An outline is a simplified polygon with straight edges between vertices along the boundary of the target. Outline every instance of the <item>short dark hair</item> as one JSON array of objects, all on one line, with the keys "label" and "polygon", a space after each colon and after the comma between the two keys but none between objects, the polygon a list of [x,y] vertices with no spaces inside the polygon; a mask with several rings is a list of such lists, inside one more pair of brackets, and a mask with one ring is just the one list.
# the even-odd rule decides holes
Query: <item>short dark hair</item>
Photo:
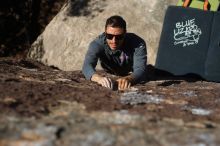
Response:
[{"label": "short dark hair", "polygon": [[109,17],[106,21],[105,28],[106,30],[107,26],[116,27],[123,28],[126,32],[126,22],[121,16],[116,15]]}]

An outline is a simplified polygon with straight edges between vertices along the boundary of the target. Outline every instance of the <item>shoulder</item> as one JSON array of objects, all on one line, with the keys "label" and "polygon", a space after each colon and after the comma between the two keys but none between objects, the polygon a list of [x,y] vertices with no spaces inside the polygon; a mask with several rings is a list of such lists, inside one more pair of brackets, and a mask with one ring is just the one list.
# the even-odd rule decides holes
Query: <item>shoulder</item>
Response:
[{"label": "shoulder", "polygon": [[142,51],[146,51],[146,44],[144,40],[145,39],[143,39],[137,35],[133,33],[127,33],[126,35],[126,39],[125,41],[126,47],[133,51],[138,52],[142,50]]},{"label": "shoulder", "polygon": [[134,33],[126,33],[126,42],[134,44],[146,44],[143,38],[142,38]]},{"label": "shoulder", "polygon": [[104,48],[105,44],[105,36],[103,32],[102,34],[101,34],[92,41],[89,45],[90,49],[91,47],[94,48]]}]

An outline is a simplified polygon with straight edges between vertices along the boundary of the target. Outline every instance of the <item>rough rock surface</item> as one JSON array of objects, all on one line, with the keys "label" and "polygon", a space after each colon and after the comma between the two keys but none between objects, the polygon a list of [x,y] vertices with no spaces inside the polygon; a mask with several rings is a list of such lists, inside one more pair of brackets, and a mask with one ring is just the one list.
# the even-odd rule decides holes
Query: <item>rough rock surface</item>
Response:
[{"label": "rough rock surface", "polygon": [[[192,76],[185,76],[177,77],[169,75],[161,76],[160,71],[156,70],[149,66],[149,81],[145,83],[136,85],[130,89],[126,91],[109,90],[91,82],[85,80],[80,71],[69,72],[56,69],[58,68],[45,66],[40,63],[29,60],[22,60],[18,61],[8,58],[1,58],[0,61],[0,132],[0,145],[3,146],[70,146],[92,146],[96,145],[107,146],[132,146],[136,145],[141,146],[173,146],[177,145],[188,146],[203,146],[208,145],[213,146],[220,145],[220,113],[220,83],[207,82]],[[116,76],[106,75],[116,80]]]},{"label": "rough rock surface", "polygon": [[[164,14],[166,9],[168,5],[172,5],[176,4],[176,0],[135,0],[119,0],[121,1],[113,0],[89,0],[85,1],[77,0],[69,0],[67,4],[63,7],[59,14],[53,19],[42,34],[32,46],[28,56],[45,64],[55,66],[63,70],[68,70],[66,71],[82,69],[81,68],[85,53],[88,47],[89,42],[102,32],[104,31],[104,25],[106,20],[109,16],[117,14],[123,16],[127,22],[128,26],[128,31],[133,32],[140,36],[147,42],[148,50],[148,64],[154,64],[161,31]],[[41,56],[37,55],[39,54],[44,54]]]}]

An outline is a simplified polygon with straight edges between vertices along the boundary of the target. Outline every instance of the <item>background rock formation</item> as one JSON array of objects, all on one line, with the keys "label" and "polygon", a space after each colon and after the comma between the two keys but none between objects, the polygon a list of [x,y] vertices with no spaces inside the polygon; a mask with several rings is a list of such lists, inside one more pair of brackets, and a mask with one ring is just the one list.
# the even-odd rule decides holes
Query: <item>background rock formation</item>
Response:
[{"label": "background rock formation", "polygon": [[63,7],[59,14],[53,19],[42,34],[32,46],[28,56],[39,61],[43,62],[44,64],[51,65],[55,66],[63,70],[77,70],[81,68],[85,53],[87,49],[89,42],[102,32],[104,31],[104,25],[107,18],[112,15],[120,15],[124,17],[127,22],[129,32],[133,32],[142,37],[147,42],[148,50],[148,64],[154,64],[161,30],[162,26],[163,19],[165,11],[168,5],[176,4],[176,0],[140,0],[136,1],[132,0],[107,0],[79,1],[69,0],[67,4]]}]

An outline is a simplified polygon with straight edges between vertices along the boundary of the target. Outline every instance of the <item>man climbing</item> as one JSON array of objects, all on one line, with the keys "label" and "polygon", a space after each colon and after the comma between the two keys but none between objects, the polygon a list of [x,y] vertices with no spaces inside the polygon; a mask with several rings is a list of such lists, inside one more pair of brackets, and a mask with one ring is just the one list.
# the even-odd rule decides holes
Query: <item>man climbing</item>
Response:
[{"label": "man climbing", "polygon": [[[138,36],[132,33],[126,33],[126,23],[124,19],[120,16],[115,15],[107,19],[105,26],[105,32],[100,35],[94,40],[90,43],[84,62],[82,71],[86,78],[87,79],[95,82],[105,87],[109,88],[113,88],[113,82],[118,84],[118,90],[124,90],[137,83],[141,81],[145,80],[146,74],[146,70],[147,54],[145,41]],[[109,73],[119,76],[119,78],[115,81],[114,81],[108,77],[102,76],[96,72],[95,68],[97,64],[98,60],[100,60],[101,65],[104,70]]]}]

